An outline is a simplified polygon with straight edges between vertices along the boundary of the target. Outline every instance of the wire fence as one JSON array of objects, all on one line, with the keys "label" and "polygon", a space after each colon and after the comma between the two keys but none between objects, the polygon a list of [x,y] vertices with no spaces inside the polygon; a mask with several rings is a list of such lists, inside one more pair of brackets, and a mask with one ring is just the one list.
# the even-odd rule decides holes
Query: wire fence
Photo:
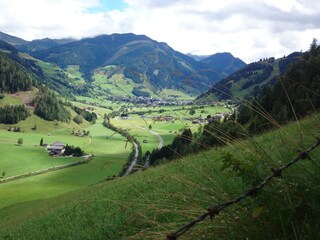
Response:
[{"label": "wire fence", "polygon": [[201,215],[194,220],[182,227],[176,231],[168,234],[166,240],[175,240],[179,237],[185,233],[198,223],[204,220],[209,216],[212,219],[217,215],[223,210],[229,206],[235,204],[248,197],[255,197],[259,190],[260,190],[274,178],[282,176],[282,172],[300,160],[307,159],[311,160],[309,153],[319,146],[320,146],[320,138],[317,136],[317,142],[309,148],[303,151],[299,151],[299,154],[293,159],[284,165],[278,168],[271,168],[272,173],[257,185],[252,187],[244,192],[239,196],[229,201],[215,205],[209,206],[206,212]]}]

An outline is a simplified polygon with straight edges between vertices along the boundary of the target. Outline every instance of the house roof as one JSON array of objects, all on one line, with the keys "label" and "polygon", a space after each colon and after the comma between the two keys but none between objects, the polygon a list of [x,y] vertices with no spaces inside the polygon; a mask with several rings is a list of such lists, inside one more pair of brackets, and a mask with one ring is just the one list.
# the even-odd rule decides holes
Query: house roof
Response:
[{"label": "house roof", "polygon": [[50,145],[53,146],[61,146],[65,147],[65,144],[61,142],[57,141],[56,141],[52,144]]},{"label": "house roof", "polygon": [[50,145],[52,146],[48,146],[47,149],[51,151],[54,150],[60,150],[64,149],[64,146],[56,146]]}]

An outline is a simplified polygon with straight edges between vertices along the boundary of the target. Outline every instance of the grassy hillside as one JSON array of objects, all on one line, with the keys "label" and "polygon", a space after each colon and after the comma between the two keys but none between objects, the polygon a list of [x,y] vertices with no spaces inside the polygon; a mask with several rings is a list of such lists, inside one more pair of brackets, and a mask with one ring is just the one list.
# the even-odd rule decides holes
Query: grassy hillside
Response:
[{"label": "grassy hillside", "polygon": [[[239,141],[227,147],[212,149],[197,155],[191,156],[126,177],[96,185],[51,199],[34,201],[10,206],[0,210],[0,236],[6,239],[164,239],[166,234],[177,229],[206,211],[208,206],[229,200],[237,196],[250,187],[251,180],[268,175],[271,167],[276,167],[289,161],[297,155],[297,149],[303,150],[315,143],[315,137],[319,137],[320,115],[317,114],[298,123],[292,123],[272,132],[243,141]],[[255,197],[246,200],[229,208],[211,221],[207,220],[199,224],[180,239],[319,239],[320,227],[319,217],[320,191],[319,162],[320,150],[317,149],[309,155],[314,161],[304,160],[293,166],[279,178],[273,180]],[[238,168],[227,168],[223,170],[223,166],[232,160],[237,163]]]}]

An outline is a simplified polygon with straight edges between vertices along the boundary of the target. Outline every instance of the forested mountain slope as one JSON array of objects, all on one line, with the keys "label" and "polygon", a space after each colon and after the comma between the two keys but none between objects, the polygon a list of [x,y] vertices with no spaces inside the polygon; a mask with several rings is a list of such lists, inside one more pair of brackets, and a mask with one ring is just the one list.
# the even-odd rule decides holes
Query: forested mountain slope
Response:
[{"label": "forested mountain slope", "polygon": [[227,77],[215,84],[210,90],[203,94],[198,97],[201,101],[208,101],[216,99],[237,99],[242,98],[248,96],[256,95],[265,85],[271,84],[275,84],[279,78],[285,71],[290,64],[296,62],[302,55],[302,53],[295,52],[285,57],[278,59],[272,58],[260,60],[259,62],[255,62],[251,63]]}]

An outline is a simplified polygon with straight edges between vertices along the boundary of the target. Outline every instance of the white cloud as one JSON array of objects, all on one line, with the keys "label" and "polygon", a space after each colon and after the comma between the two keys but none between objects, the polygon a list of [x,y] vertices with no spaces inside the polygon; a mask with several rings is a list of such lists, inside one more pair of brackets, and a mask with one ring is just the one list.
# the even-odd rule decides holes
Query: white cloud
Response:
[{"label": "white cloud", "polygon": [[[131,32],[138,34],[144,34],[158,41],[166,42],[176,50],[186,53],[191,52],[204,55],[227,51],[248,62],[271,56],[279,57],[293,52],[307,49],[313,38],[320,38],[320,3],[310,0],[226,0],[222,1],[218,0],[125,0],[127,5],[125,9],[106,12],[97,11],[100,4],[99,0],[0,0],[0,31],[21,37],[29,40],[37,38],[51,37],[49,38],[74,37],[78,38],[103,34]],[[90,11],[93,7],[96,11]]]}]

